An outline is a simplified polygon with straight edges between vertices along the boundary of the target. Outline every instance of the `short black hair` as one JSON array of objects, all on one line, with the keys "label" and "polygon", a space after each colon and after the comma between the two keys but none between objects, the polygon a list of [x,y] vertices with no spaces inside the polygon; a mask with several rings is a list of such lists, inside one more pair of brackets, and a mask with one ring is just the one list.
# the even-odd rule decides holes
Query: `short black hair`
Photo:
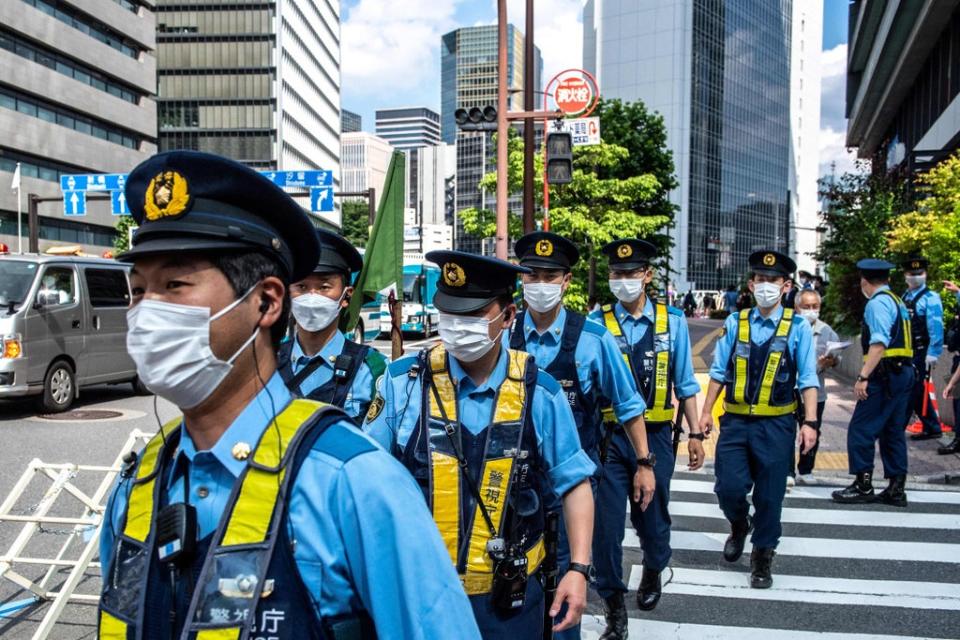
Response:
[{"label": "short black hair", "polygon": [[502,310],[515,303],[512,293],[506,293],[497,297],[496,301],[501,309]]},{"label": "short black hair", "polygon": [[[234,295],[239,297],[267,277],[278,277],[288,289],[290,282],[290,278],[278,259],[257,251],[246,251],[242,252],[225,252],[215,254],[209,258],[213,265],[223,273],[234,291]],[[283,295],[281,316],[270,328],[271,341],[274,349],[278,349],[288,329],[290,306],[289,296]]]},{"label": "short black hair", "polygon": [[889,275],[880,275],[870,274],[869,276],[866,274],[861,274],[864,280],[865,280],[870,284],[875,286],[889,284]]}]

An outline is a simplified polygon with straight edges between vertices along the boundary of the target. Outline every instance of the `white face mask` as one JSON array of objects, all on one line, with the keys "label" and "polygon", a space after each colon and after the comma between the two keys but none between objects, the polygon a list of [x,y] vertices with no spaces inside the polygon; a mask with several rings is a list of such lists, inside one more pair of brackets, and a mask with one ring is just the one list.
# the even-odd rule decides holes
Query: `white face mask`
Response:
[{"label": "white face mask", "polygon": [[765,309],[775,306],[780,301],[781,295],[781,286],[774,283],[762,282],[755,284],[753,294],[759,307]]},{"label": "white face mask", "polygon": [[494,318],[490,319],[444,313],[440,313],[438,327],[440,337],[445,349],[453,357],[463,362],[473,362],[487,354],[496,345],[496,340],[489,337],[489,325],[499,319],[503,312]]},{"label": "white face mask", "polygon": [[341,302],[346,294],[345,290],[339,299],[332,299],[321,294],[313,293],[302,294],[291,299],[291,310],[298,325],[307,331],[314,332],[327,328],[339,315]]},{"label": "white face mask", "polygon": [[909,288],[914,289],[920,288],[925,285],[927,279],[926,275],[908,275],[904,277]]},{"label": "white face mask", "polygon": [[815,324],[819,317],[819,310],[799,310],[798,313],[799,315],[810,322],[810,324]]},{"label": "white face mask", "polygon": [[190,409],[199,405],[215,391],[230,372],[234,361],[256,338],[260,328],[255,328],[252,334],[227,361],[220,360],[210,349],[210,324],[239,305],[255,288],[251,289],[211,318],[209,308],[147,300],[142,301],[127,312],[128,331],[127,336],[127,349],[136,366],[138,377],[149,390],[175,404],[181,409]]},{"label": "white face mask", "polygon": [[526,304],[532,309],[537,312],[544,313],[554,308],[560,303],[562,296],[562,284],[540,283],[523,284],[523,293]]},{"label": "white face mask", "polygon": [[643,290],[643,280],[639,279],[615,279],[611,278],[609,281],[609,286],[612,293],[622,302],[627,303],[631,303],[637,300],[640,296]]}]

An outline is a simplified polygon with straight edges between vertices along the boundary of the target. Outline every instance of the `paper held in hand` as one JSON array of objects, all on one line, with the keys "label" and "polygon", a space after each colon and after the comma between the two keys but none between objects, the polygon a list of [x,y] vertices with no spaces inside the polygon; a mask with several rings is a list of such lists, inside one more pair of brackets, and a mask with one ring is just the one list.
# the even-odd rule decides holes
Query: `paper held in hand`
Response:
[{"label": "paper held in hand", "polygon": [[827,343],[824,357],[828,357],[837,355],[844,350],[851,346],[853,342],[847,341],[831,341]]}]

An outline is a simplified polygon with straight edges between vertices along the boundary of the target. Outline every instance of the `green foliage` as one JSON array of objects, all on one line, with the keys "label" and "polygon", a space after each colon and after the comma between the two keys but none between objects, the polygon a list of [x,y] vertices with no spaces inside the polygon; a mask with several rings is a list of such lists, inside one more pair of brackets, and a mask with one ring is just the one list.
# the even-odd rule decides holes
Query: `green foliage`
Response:
[{"label": "green foliage", "polygon": [[118,255],[123,252],[129,250],[129,230],[136,225],[134,218],[129,215],[118,216],[116,227],[116,235],[113,242],[114,250],[114,255]]},{"label": "green foliage", "polygon": [[[820,215],[829,232],[816,253],[817,260],[827,265],[826,273],[829,284],[823,307],[824,319],[838,331],[853,334],[858,333],[866,301],[860,292],[860,277],[855,263],[864,258],[896,259],[888,249],[887,234],[894,224],[895,218],[908,209],[908,183],[903,177],[889,174],[849,173],[843,175],[834,185],[821,181],[821,194],[827,204]],[[903,283],[893,283],[896,288]]]},{"label": "green foliage", "polygon": [[342,235],[350,241],[356,248],[364,248],[369,238],[369,207],[366,200],[349,200],[342,203]]}]

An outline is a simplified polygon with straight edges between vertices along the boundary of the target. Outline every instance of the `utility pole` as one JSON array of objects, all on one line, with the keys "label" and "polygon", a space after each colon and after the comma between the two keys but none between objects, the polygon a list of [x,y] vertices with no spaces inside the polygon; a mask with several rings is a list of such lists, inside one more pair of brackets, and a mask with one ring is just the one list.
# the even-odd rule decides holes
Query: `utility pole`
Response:
[{"label": "utility pole", "polygon": [[506,0],[498,0],[498,64],[497,77],[498,81],[497,100],[497,168],[498,176],[496,190],[496,258],[507,260],[508,250],[508,211],[507,207],[508,187],[508,137],[507,62],[507,15]]},{"label": "utility pole", "polygon": [[[535,142],[535,120],[527,117],[524,121],[524,158],[523,181],[523,230],[525,234],[534,231],[534,164]],[[524,54],[524,111],[532,112],[535,107],[535,91],[539,89],[535,85],[534,36],[534,0],[526,0],[526,26]]]}]

